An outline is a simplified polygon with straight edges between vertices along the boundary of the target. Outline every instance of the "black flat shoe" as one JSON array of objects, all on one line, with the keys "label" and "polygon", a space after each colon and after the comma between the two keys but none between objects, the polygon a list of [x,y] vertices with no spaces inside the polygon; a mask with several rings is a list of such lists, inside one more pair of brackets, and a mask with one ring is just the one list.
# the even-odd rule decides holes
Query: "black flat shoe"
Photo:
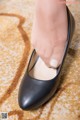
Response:
[{"label": "black flat shoe", "polygon": [[58,68],[57,69],[49,68],[43,63],[41,59],[37,54],[35,50],[33,50],[33,51],[30,58],[27,69],[24,76],[19,88],[18,98],[18,102],[21,109],[26,110],[30,110],[38,108],[52,98],[52,97],[55,93],[58,88],[59,84],[60,84],[60,80],[59,78],[62,68],[64,62],[69,46],[71,40],[74,32],[75,26],[75,21],[67,6],[66,7],[67,11],[68,25],[68,31],[66,44],[65,51],[62,62]]}]

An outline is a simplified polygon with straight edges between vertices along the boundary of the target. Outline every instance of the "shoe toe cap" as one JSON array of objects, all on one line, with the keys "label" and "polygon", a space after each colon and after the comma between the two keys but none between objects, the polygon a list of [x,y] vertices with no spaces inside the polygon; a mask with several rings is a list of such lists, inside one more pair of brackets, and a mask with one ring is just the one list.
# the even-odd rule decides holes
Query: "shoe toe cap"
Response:
[{"label": "shoe toe cap", "polygon": [[30,109],[32,103],[30,99],[28,98],[23,97],[19,97],[19,101],[18,102],[21,109],[26,110]]},{"label": "shoe toe cap", "polygon": [[49,86],[49,83],[41,81],[35,80],[29,79],[31,78],[26,77],[26,78],[22,80],[19,90],[18,95],[18,103],[21,109],[26,110],[31,110],[36,108],[42,104],[40,103],[43,103],[45,99],[46,95],[47,97],[49,93],[50,93],[52,84],[51,82]]}]

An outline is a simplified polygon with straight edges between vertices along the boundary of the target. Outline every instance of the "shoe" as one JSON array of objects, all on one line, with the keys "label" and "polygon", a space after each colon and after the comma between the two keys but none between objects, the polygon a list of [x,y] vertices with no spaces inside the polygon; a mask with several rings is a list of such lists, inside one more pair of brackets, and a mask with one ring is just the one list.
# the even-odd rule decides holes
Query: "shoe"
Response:
[{"label": "shoe", "polygon": [[37,54],[35,48],[33,51],[30,58],[27,69],[22,80],[19,88],[18,97],[18,102],[21,109],[26,110],[33,110],[38,108],[44,104],[52,98],[58,88],[60,83],[60,79],[59,79],[61,72],[64,61],[69,47],[70,42],[72,38],[75,28],[75,22],[74,18],[69,10],[67,6],[66,7],[67,11],[68,25],[68,31],[66,45],[64,55],[62,61],[62,62],[57,69],[49,68],[46,66],[42,60]]}]

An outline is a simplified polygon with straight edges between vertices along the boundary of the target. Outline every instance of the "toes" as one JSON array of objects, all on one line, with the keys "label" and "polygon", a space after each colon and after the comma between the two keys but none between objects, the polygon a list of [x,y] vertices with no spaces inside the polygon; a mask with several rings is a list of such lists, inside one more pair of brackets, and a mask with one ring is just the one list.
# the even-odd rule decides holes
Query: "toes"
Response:
[{"label": "toes", "polygon": [[60,42],[60,44],[57,44],[56,47],[55,47],[52,55],[49,62],[50,66],[56,68],[61,64],[64,54],[65,50],[66,41],[64,42]]}]

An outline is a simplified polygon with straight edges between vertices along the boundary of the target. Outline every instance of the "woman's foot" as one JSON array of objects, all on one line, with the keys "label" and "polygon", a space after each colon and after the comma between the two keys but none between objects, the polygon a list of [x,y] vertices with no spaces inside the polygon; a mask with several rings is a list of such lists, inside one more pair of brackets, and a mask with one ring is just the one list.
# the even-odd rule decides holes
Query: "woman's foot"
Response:
[{"label": "woman's foot", "polygon": [[63,4],[61,1],[63,0],[36,0],[36,7],[34,19],[32,31],[31,40],[32,45],[36,50],[37,54],[40,56],[47,66],[56,68],[57,67],[61,64],[62,58],[64,54],[66,39],[67,41],[67,15],[66,4]]}]

